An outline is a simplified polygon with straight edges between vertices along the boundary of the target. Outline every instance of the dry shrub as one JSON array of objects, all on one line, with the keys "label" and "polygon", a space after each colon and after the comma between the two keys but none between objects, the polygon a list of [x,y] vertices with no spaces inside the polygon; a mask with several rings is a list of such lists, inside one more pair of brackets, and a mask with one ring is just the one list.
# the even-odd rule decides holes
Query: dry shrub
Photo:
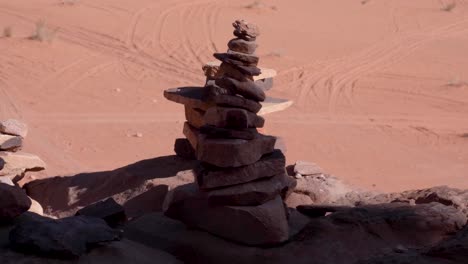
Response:
[{"label": "dry shrub", "polygon": [[41,41],[42,42],[46,41],[51,42],[54,38],[58,29],[54,30],[49,29],[46,24],[44,20],[38,20],[40,21],[36,22],[36,27],[34,32],[29,39]]},{"label": "dry shrub", "polygon": [[451,2],[453,3],[444,4],[442,8],[441,8],[443,11],[450,12],[456,7],[456,3],[455,2]]},{"label": "dry shrub", "polygon": [[13,33],[12,27],[8,26],[4,28],[3,33],[3,37],[9,38],[12,37]]}]

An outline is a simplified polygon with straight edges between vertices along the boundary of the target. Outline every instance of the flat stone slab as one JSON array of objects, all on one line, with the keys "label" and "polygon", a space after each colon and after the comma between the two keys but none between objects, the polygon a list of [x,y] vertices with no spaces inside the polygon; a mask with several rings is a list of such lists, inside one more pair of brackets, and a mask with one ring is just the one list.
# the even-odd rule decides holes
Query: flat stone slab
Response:
[{"label": "flat stone slab", "polygon": [[260,160],[263,155],[273,152],[276,140],[276,137],[259,134],[252,140],[234,139],[216,139],[208,138],[202,134],[198,138],[197,146],[195,146],[197,158],[200,161],[208,163],[212,165],[225,168],[228,167],[238,167],[252,164]]},{"label": "flat stone slab", "polygon": [[24,138],[27,136],[28,130],[28,126],[24,123],[18,120],[12,119],[7,119],[9,120],[0,121],[0,133],[5,134],[20,136]]},{"label": "flat stone slab", "polygon": [[264,118],[246,110],[245,109],[228,107],[222,107],[218,106],[216,107],[212,107],[207,110],[203,118],[206,124],[222,128],[239,129],[256,128],[260,128],[264,126],[265,120]]},{"label": "flat stone slab", "polygon": [[248,245],[268,245],[281,243],[289,239],[289,228],[284,205],[280,196],[264,204],[257,206],[213,206],[209,204],[208,200],[201,196],[197,186],[193,184],[188,184],[176,188],[169,193],[165,201],[164,210],[166,216],[182,221],[188,226],[198,228],[229,240]]},{"label": "flat stone slab", "polygon": [[202,126],[200,129],[200,133],[204,134],[209,138],[218,138],[237,139],[241,139],[250,140],[254,139],[258,132],[255,128],[254,128],[239,130],[222,128],[206,125],[208,126]]},{"label": "flat stone slab", "polygon": [[196,180],[200,188],[205,189],[209,189],[229,186],[248,182],[267,177],[270,177],[285,172],[285,157],[280,150],[276,150],[273,152],[265,155],[258,161],[250,165],[234,168],[220,168],[208,165],[209,164],[201,164],[196,170]]},{"label": "flat stone slab", "polygon": [[[218,77],[216,73],[217,73],[222,62],[218,61],[207,62],[203,67],[203,70],[205,74],[206,77],[210,78],[214,78]],[[273,69],[271,69],[259,67],[261,71],[261,74],[257,76],[254,76],[254,81],[260,80],[268,78],[272,78],[276,76],[277,72]]]},{"label": "flat stone slab", "polygon": [[324,174],[324,173],[323,169],[316,164],[312,162],[304,161],[297,161],[294,166],[294,173],[304,175],[302,176],[317,175]]},{"label": "flat stone slab", "polygon": [[214,189],[206,191],[201,191],[202,194],[206,196],[210,204],[215,205],[219,205],[254,206],[263,204],[273,199],[277,196],[280,195],[285,198],[286,194],[296,186],[296,181],[284,172],[269,178],[262,179],[242,184],[227,187],[218,189]]},{"label": "flat stone slab", "polygon": [[[204,87],[182,87],[180,88],[176,88],[165,90],[164,93],[165,98],[169,100],[174,102],[203,110],[205,110],[212,106],[207,102],[203,101]],[[263,115],[284,110],[291,106],[293,103],[291,100],[278,98],[266,97],[265,101],[260,103],[262,107],[258,113],[258,115]]]},{"label": "flat stone slab", "polygon": [[198,129],[206,124],[204,120],[205,111],[200,109],[194,108],[191,107],[186,105],[185,108],[185,116],[188,123],[194,127]]},{"label": "flat stone slab", "polygon": [[21,148],[21,147],[23,143],[23,139],[21,136],[17,136],[2,134],[0,134],[0,150],[4,150],[15,151]]},{"label": "flat stone slab", "polygon": [[13,177],[18,176],[27,171],[40,171],[46,168],[46,164],[38,156],[31,154],[20,152],[0,152],[0,160],[3,160],[4,165],[0,172],[0,176],[6,176]]}]

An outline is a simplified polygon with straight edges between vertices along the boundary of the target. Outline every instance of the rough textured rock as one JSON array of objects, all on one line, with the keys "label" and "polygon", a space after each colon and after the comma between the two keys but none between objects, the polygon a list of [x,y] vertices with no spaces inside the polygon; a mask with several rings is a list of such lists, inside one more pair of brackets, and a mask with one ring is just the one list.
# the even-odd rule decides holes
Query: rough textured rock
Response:
[{"label": "rough textured rock", "polygon": [[199,136],[198,147],[196,148],[197,158],[200,161],[208,163],[212,165],[225,168],[226,167],[238,167],[255,163],[264,155],[273,151],[276,139],[275,137],[258,134],[253,140],[233,139],[211,139],[207,138],[202,135]]},{"label": "rough textured rock", "polygon": [[[270,80],[278,74],[275,70],[266,68],[260,68],[261,74],[254,76],[243,76],[238,69],[231,65],[217,61],[213,61],[209,62],[203,66],[203,70],[208,80],[212,80],[221,77],[225,75],[235,78],[239,80],[245,80],[246,78],[251,80],[258,81],[270,79]],[[237,76],[230,76],[226,70],[229,68],[235,72],[237,72]],[[225,68],[222,70],[221,72],[221,68]],[[220,66],[223,65],[223,67]]]},{"label": "rough textured rock", "polygon": [[111,227],[116,227],[124,223],[127,219],[123,206],[119,205],[112,197],[107,199],[96,203],[83,208],[77,211],[76,215],[79,216],[81,215],[94,217],[102,219]]},{"label": "rough textured rock", "polygon": [[294,173],[298,173],[304,176],[310,175],[314,175],[323,174],[324,172],[322,168],[321,168],[316,164],[311,162],[305,161],[297,161],[294,166]]},{"label": "rough textured rock", "polygon": [[239,81],[233,78],[223,77],[216,80],[216,84],[222,87],[228,88],[234,91],[238,94],[248,99],[256,101],[264,101],[266,97],[265,93],[255,82],[250,80],[244,81]]},{"label": "rough textured rock", "polygon": [[[254,74],[248,74],[246,75],[245,71],[243,71],[237,67],[228,63],[222,62],[219,68],[217,76],[215,76],[215,80],[216,79],[223,77],[230,77],[240,81],[245,81],[249,80],[254,81]],[[259,70],[260,72],[261,74],[261,70]]]},{"label": "rough textured rock", "polygon": [[[340,263],[355,263],[386,252],[393,249],[418,248],[431,246],[456,232],[454,219],[460,217],[460,213],[451,208],[437,203],[413,206],[399,204],[366,206],[335,213],[325,217],[313,218],[305,228],[287,243],[276,247],[264,248],[244,246],[221,239],[203,232],[187,228],[179,222],[171,220],[156,214],[148,215],[141,218],[130,224],[125,231],[128,237],[145,244],[159,247],[175,255],[185,262],[209,264],[213,263],[244,264],[265,263],[282,264],[286,263],[305,264]],[[402,263],[410,264],[414,262],[380,262],[384,263]],[[447,263],[456,264],[466,263],[453,261]],[[364,262],[369,264],[378,262]],[[434,262],[438,264],[447,262]],[[404,221],[399,223],[400,218]]]},{"label": "rough textured rock", "polygon": [[301,205],[297,206],[297,210],[302,213],[310,217],[319,217],[324,216],[328,213],[331,213],[346,210],[353,208],[348,206],[344,206],[328,205],[321,204],[319,205]]},{"label": "rough textured rock", "polygon": [[185,107],[185,116],[188,123],[192,126],[198,129],[206,124],[203,117],[204,117],[205,111],[198,109],[186,106]]},{"label": "rough textured rock", "polygon": [[57,220],[42,218],[32,219],[21,222],[11,231],[9,237],[12,248],[18,251],[22,252],[54,257],[62,257],[66,258],[79,256],[84,254],[91,248],[101,243],[111,241],[120,240],[121,232],[110,228],[104,220],[92,217],[84,216],[77,216]]},{"label": "rough textured rock", "polygon": [[8,222],[25,212],[29,209],[31,205],[31,201],[27,195],[25,191],[18,187],[9,185],[8,184],[0,183],[0,222]]},{"label": "rough textured rock", "polygon": [[249,54],[254,54],[258,45],[254,42],[245,40],[240,38],[236,38],[234,39],[233,39],[228,42],[228,46],[229,50]]},{"label": "rough textured rock", "polygon": [[225,53],[214,53],[213,56],[219,60],[223,62],[229,63],[233,65],[248,66],[257,66],[259,60],[259,56],[244,53],[236,52],[231,50],[227,50],[229,51]]},{"label": "rough textured rock", "polygon": [[277,149],[273,152],[265,155],[258,161],[252,164],[245,166],[233,168],[219,168],[205,164],[200,165],[196,170],[197,182],[201,189],[206,189],[215,188],[245,183],[267,177],[271,177],[284,172],[285,162],[285,158],[282,152]]},{"label": "rough textured rock", "polygon": [[19,136],[15,136],[9,135],[0,134],[0,150],[16,151],[16,150],[20,149],[23,143],[23,138]]},{"label": "rough textured rock", "polygon": [[256,129],[244,129],[242,130],[230,129],[215,127],[216,126],[205,125],[207,126],[202,126],[200,129],[200,133],[207,135],[208,138],[219,138],[238,139],[242,139],[249,140],[254,139],[257,133],[258,133]]},{"label": "rough textured rock", "polygon": [[216,97],[225,95],[230,96],[235,96],[235,91],[234,91],[227,87],[223,87],[219,86],[215,83],[215,80],[208,80],[206,83],[205,87],[204,96],[207,101],[213,101]]},{"label": "rough textured rock", "polygon": [[24,138],[27,136],[28,130],[28,126],[24,123],[20,121],[13,119],[7,119],[9,120],[1,121],[0,124],[0,133],[18,136],[20,136]]},{"label": "rough textured rock", "polygon": [[207,200],[200,196],[199,191],[194,186],[187,185],[180,186],[170,192],[165,202],[165,214],[170,217],[179,220],[192,227],[196,227],[230,240],[249,245],[259,245],[276,244],[286,241],[289,237],[288,223],[282,200],[280,196],[264,204],[257,206],[210,206]]},{"label": "rough textured rock", "polygon": [[247,99],[243,97],[230,95],[219,95],[214,98],[213,101],[216,105],[228,107],[232,107],[241,108],[253,113],[258,113],[262,107],[262,105],[256,101]]},{"label": "rough textured rock", "polygon": [[174,145],[174,152],[175,152],[177,156],[181,157],[181,158],[193,160],[196,159],[195,152],[195,151],[188,140],[185,138],[177,138]]},{"label": "rough textured rock", "polygon": [[212,107],[207,110],[203,118],[206,124],[211,125],[222,128],[240,129],[255,128],[260,128],[264,126],[265,120],[264,118],[246,110],[238,108],[222,107],[216,106],[218,107]]},{"label": "rough textured rock", "polygon": [[244,39],[248,41],[255,41],[256,37],[260,36],[260,31],[258,27],[255,24],[249,23],[244,20],[237,20],[232,24],[235,29],[233,33],[236,36],[240,38]]},{"label": "rough textured rock", "polygon": [[206,191],[202,191],[202,194],[206,196],[211,205],[227,205],[250,206],[260,205],[280,195],[284,197],[295,187],[296,181],[292,178],[282,173],[272,177],[242,184],[216,189]]},{"label": "rough textured rock", "polygon": [[290,194],[285,201],[286,205],[291,208],[295,208],[298,206],[302,205],[306,205],[313,204],[313,202],[311,198],[307,195],[299,193],[294,192]]},{"label": "rough textured rock", "polygon": [[26,153],[18,152],[13,153],[11,152],[0,152],[0,160],[4,160],[4,167],[0,171],[0,176],[6,176],[13,177],[22,175],[25,171],[39,171],[45,169],[46,165],[38,156]]}]

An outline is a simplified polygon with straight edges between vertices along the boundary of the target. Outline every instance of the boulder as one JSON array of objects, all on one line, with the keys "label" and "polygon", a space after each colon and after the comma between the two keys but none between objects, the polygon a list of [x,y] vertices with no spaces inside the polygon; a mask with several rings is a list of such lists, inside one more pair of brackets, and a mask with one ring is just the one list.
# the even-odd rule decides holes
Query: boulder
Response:
[{"label": "boulder", "polygon": [[81,215],[94,217],[102,219],[111,227],[116,227],[124,223],[127,219],[123,206],[119,204],[112,198],[108,198],[108,199],[101,201],[83,208],[77,211],[76,215],[79,216]]},{"label": "boulder", "polygon": [[23,143],[23,138],[19,136],[15,136],[3,134],[0,134],[0,150],[16,151],[21,148],[21,147]]},{"label": "boulder", "polygon": [[250,41],[255,41],[256,37],[260,36],[260,31],[258,27],[255,24],[249,23],[244,20],[235,20],[237,21],[233,22],[233,26],[235,29],[233,33],[236,36],[245,40]]},{"label": "boulder", "polygon": [[308,216],[311,217],[319,217],[324,216],[328,213],[332,213],[345,210],[351,209],[353,207],[346,206],[326,205],[325,204],[313,205],[308,204],[306,205],[301,205],[297,206],[297,210],[303,214]]},{"label": "boulder", "polygon": [[196,181],[200,188],[205,189],[210,189],[245,183],[267,177],[271,177],[284,172],[285,164],[285,157],[281,151],[277,150],[265,155],[258,161],[252,164],[234,168],[220,168],[206,164],[201,164],[196,170]]},{"label": "boulder", "polygon": [[218,86],[225,87],[234,91],[238,94],[248,99],[256,101],[264,101],[266,97],[265,93],[255,82],[250,80],[242,81],[237,80],[233,78],[227,77],[223,77],[216,80],[216,83]]},{"label": "boulder", "polygon": [[12,220],[16,217],[27,211],[31,206],[31,201],[24,190],[18,187],[9,185],[8,184],[0,183],[0,223],[10,222]]},{"label": "boulder", "polygon": [[204,134],[209,138],[220,138],[237,139],[241,139],[250,140],[255,138],[256,134],[258,134],[257,130],[253,128],[240,130],[234,129],[230,129],[217,127],[209,125],[205,125],[200,128],[200,133]]},{"label": "boulder", "polygon": [[249,245],[269,245],[281,243],[287,240],[289,236],[288,223],[282,200],[280,196],[261,205],[257,206],[212,206],[208,202],[200,193],[195,185],[185,185],[178,187],[170,192],[165,202],[165,215],[183,222],[187,225],[191,227],[199,228],[229,240]]},{"label": "boulder", "polygon": [[276,139],[275,137],[258,134],[253,140],[233,139],[212,139],[200,134],[198,138],[198,144],[196,148],[197,160],[216,166],[225,168],[226,167],[238,167],[252,164],[258,161],[265,154],[273,152]]},{"label": "boulder", "polygon": [[303,176],[313,175],[317,175],[324,174],[323,170],[316,164],[311,162],[305,161],[297,161],[294,166],[294,173],[296,174],[298,173],[302,175]]},{"label": "boulder", "polygon": [[213,98],[213,102],[217,105],[219,106],[230,107],[241,108],[253,113],[258,113],[262,107],[262,105],[256,101],[247,99],[243,97],[232,95],[220,95]]},{"label": "boulder", "polygon": [[24,123],[20,121],[13,119],[7,119],[9,120],[1,121],[0,124],[0,133],[5,134],[23,137],[24,139],[27,135],[28,131],[28,126]]},{"label": "boulder", "polygon": [[34,218],[20,222],[10,233],[9,237],[12,248],[16,251],[44,256],[68,258],[76,257],[84,254],[90,249],[105,242],[120,240],[121,236],[121,232],[110,228],[103,219],[85,216],[77,216],[75,217],[70,217],[57,220],[44,218]]},{"label": "boulder", "polygon": [[259,180],[237,185],[221,188],[204,191],[201,191],[203,195],[207,198],[210,204],[215,205],[226,205],[249,206],[253,206],[260,205],[280,195],[284,198],[289,191],[294,189],[296,182],[294,179],[288,176],[284,172],[269,178]]},{"label": "boulder", "polygon": [[21,176],[24,172],[31,171],[39,171],[44,170],[46,166],[44,162],[38,156],[31,154],[20,152],[14,152],[16,153],[8,152],[0,152],[0,160],[3,160],[4,164],[3,168],[0,171],[0,176],[8,176],[12,178],[17,176]]},{"label": "boulder", "polygon": [[255,42],[251,41],[247,41],[243,39],[239,38],[234,38],[228,42],[228,48],[233,51],[247,54],[251,54],[255,53],[255,51],[258,45]]},{"label": "boulder", "polygon": [[239,129],[255,128],[259,128],[263,127],[265,122],[264,118],[257,115],[244,109],[238,108],[222,107],[218,106],[216,107],[212,107],[207,110],[203,118],[206,124],[222,128]]},{"label": "boulder", "polygon": [[192,126],[198,129],[201,127],[205,125],[204,117],[205,111],[204,111],[200,109],[194,108],[187,106],[185,106],[185,116],[188,123]]},{"label": "boulder", "polygon": [[181,157],[181,158],[193,160],[196,159],[195,152],[195,151],[188,140],[185,138],[177,138],[174,145],[174,152],[175,152],[177,156]]}]

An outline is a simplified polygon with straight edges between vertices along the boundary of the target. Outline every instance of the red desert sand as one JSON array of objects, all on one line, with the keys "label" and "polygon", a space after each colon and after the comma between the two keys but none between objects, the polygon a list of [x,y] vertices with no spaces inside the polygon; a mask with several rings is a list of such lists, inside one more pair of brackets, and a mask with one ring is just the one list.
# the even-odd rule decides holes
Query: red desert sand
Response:
[{"label": "red desert sand", "polygon": [[[287,145],[286,162],[291,165],[297,160],[312,160],[325,170],[355,185],[382,191],[397,191],[443,185],[468,189],[468,1],[404,0],[385,1],[369,0],[306,0],[236,1],[214,0],[142,0],[12,1],[0,0],[0,7],[0,55],[0,120],[12,118],[21,120],[29,125],[28,139],[23,150],[40,156],[47,164],[47,177],[115,169],[140,160],[173,154],[174,139],[183,137],[182,128],[185,117],[183,107],[163,99],[163,91],[169,87],[204,85],[202,65],[213,60],[212,53],[227,51],[226,42],[231,36],[229,25],[239,17],[256,23],[262,30],[257,53],[261,58],[259,66],[277,70],[274,87],[268,92],[269,96],[294,100],[294,105],[284,111],[269,114],[265,129],[266,133],[282,137]],[[457,3],[452,9],[446,5]]]}]

